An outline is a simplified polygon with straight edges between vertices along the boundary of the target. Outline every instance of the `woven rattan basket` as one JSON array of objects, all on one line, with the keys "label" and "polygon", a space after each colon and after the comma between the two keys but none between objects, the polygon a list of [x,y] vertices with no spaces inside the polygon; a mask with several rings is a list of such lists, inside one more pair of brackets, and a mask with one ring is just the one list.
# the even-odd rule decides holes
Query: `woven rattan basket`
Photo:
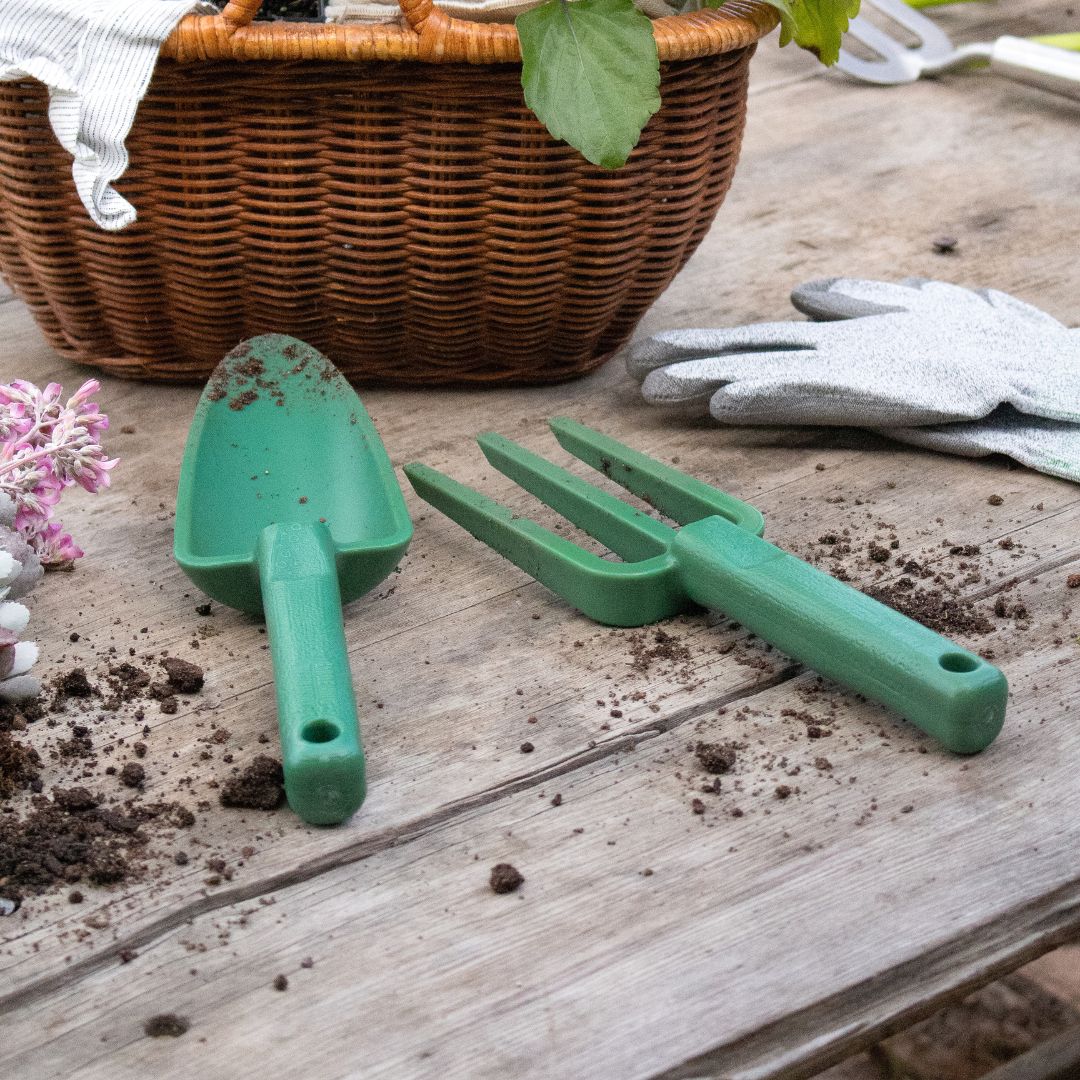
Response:
[{"label": "woven rattan basket", "polygon": [[219,17],[188,16],[168,41],[128,141],[132,166],[117,187],[138,208],[138,221],[119,234],[92,225],[73,188],[69,160],[48,128],[45,89],[35,82],[0,83],[0,271],[33,312],[49,342],[65,356],[121,375],[179,381],[203,378],[240,339],[266,331],[291,332],[326,352],[354,382],[427,384],[555,381],[584,373],[612,353],[702,240],[730,183],[743,129],[748,61],[756,40],[776,23],[773,8],[751,0],[732,0],[721,10],[661,19],[653,23],[662,64],[661,105],[626,166],[612,173],[590,165],[572,149],[551,139],[522,102],[519,43],[513,26],[452,20],[426,0],[404,0],[407,27],[252,22],[261,0],[231,0]]}]

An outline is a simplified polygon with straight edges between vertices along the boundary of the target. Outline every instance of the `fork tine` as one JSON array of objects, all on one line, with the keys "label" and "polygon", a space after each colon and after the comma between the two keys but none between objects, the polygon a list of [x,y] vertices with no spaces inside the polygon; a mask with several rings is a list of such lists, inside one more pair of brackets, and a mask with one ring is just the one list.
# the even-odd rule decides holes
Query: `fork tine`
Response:
[{"label": "fork tine", "polygon": [[638,496],[668,517],[682,524],[718,515],[751,532],[761,536],[764,530],[764,519],[756,508],[674,468],[670,467],[615,440],[566,417],[550,420],[550,427],[556,438],[566,450]]},{"label": "fork tine", "polygon": [[479,539],[591,618],[608,625],[639,626],[665,618],[687,607],[688,601],[677,577],[675,560],[669,555],[642,563],[614,563],[581,548],[527,518],[518,517],[501,504],[427,466],[413,462],[403,468],[417,494]]},{"label": "fork tine", "polygon": [[878,28],[865,17],[861,15],[851,19],[845,39],[853,39],[860,42],[875,54],[876,58],[868,60],[854,55],[846,47],[840,50],[839,68],[846,73],[864,81],[887,85],[915,81],[919,74],[919,66],[909,54],[907,47]]},{"label": "fork tine", "polygon": [[497,469],[577,526],[603,543],[627,562],[650,558],[667,551],[675,535],[673,530],[631,506],[509,440],[495,433],[483,433],[477,440],[487,460]]},{"label": "fork tine", "polygon": [[908,47],[869,20],[864,14],[850,20],[849,28],[845,36],[859,41],[880,56],[883,60],[887,60],[897,53],[905,53]]},{"label": "fork tine", "polygon": [[413,463],[405,466],[404,470],[417,494],[462,526],[474,536],[533,576],[547,584],[544,567],[564,561],[593,561],[606,567],[613,565],[527,518],[516,515],[507,507],[429,466]]},{"label": "fork tine", "polygon": [[690,606],[686,594],[678,579],[676,561],[670,554],[641,563],[610,563],[525,517],[518,517],[501,504],[431,468],[415,462],[405,465],[405,473],[418,495],[511,562],[591,618],[611,626],[641,626],[664,619]]},{"label": "fork tine", "polygon": [[837,66],[840,71],[854,78],[868,83],[888,86],[913,82],[918,77],[912,74],[899,60],[866,60],[853,54],[842,47]]},{"label": "fork tine", "polygon": [[903,0],[864,0],[866,8],[875,9],[907,30],[919,40],[917,51],[922,60],[929,61],[942,60],[954,53],[955,49],[947,35],[932,20],[911,7]]}]

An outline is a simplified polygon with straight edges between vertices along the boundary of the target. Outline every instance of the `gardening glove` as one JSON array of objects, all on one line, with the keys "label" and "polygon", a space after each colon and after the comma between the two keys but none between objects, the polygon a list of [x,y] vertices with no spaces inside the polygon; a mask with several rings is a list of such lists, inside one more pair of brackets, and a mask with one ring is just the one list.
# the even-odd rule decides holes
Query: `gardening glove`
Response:
[{"label": "gardening glove", "polygon": [[920,447],[973,458],[1002,454],[1034,470],[1080,483],[1080,426],[1026,415],[1018,412],[1010,406],[1004,405],[984,420],[923,427],[879,429],[880,433],[897,440]]},{"label": "gardening glove", "polygon": [[797,287],[791,302],[818,322],[771,323],[728,329],[671,331],[633,345],[628,356],[629,373],[644,380],[643,394],[651,403],[707,403],[715,419],[734,424],[814,424],[870,427],[917,444],[968,455],[1001,452],[1043,471],[1080,480],[1075,424],[1080,424],[1080,331],[1070,330],[1040,310],[996,290],[975,290],[911,277],[898,284],[848,279],[825,279]]}]

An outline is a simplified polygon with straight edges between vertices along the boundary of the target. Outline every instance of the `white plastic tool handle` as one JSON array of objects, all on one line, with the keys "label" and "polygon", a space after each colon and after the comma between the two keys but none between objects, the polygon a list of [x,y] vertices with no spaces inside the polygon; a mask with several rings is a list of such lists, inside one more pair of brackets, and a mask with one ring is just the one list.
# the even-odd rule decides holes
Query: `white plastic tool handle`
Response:
[{"label": "white plastic tool handle", "polygon": [[1008,79],[1080,101],[1080,54],[1012,36],[1003,36],[993,43],[989,57],[992,70]]}]

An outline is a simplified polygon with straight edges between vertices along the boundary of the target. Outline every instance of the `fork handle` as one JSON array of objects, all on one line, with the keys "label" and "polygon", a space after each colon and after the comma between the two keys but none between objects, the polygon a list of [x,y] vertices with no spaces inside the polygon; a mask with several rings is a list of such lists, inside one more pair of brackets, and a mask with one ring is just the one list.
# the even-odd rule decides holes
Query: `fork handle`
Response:
[{"label": "fork handle", "polygon": [[722,518],[712,517],[684,526],[672,547],[686,593],[699,605],[721,611],[791,657],[865,696],[888,706],[957,753],[982,751],[998,734],[1004,721],[1008,685],[1000,669],[920,624]]},{"label": "fork handle", "polygon": [[1080,101],[1080,56],[1067,50],[1011,36],[1002,36],[992,44],[989,56],[991,70],[1013,81],[1029,85]]}]

